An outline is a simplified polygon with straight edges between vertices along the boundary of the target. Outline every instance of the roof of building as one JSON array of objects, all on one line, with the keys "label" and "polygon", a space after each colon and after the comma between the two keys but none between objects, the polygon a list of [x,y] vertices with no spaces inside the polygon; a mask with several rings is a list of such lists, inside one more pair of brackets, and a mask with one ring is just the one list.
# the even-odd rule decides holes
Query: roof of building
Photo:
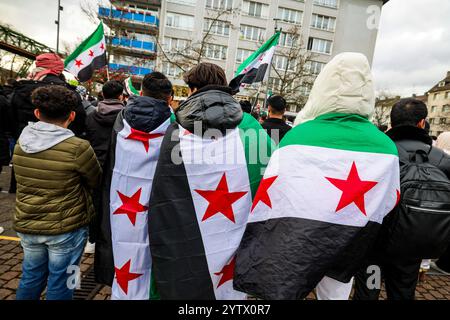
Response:
[{"label": "roof of building", "polygon": [[429,90],[429,93],[444,91],[446,91],[450,90],[450,71],[448,71],[447,74],[446,78],[438,82],[433,88]]}]

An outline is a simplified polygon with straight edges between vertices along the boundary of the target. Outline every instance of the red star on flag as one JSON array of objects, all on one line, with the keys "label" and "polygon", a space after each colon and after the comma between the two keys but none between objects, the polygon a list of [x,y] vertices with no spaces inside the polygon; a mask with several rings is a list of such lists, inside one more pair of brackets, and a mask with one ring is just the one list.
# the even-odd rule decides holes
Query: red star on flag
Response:
[{"label": "red star on flag", "polygon": [[137,130],[131,128],[131,133],[125,138],[139,141],[143,143],[145,148],[146,152],[148,152],[149,146],[149,140],[164,136],[164,134],[158,133],[148,133]]},{"label": "red star on flag", "polygon": [[330,182],[336,187],[342,191],[342,195],[338,204],[336,211],[337,212],[342,209],[353,203],[359,208],[362,213],[366,216],[365,204],[364,195],[375,186],[378,182],[368,181],[362,181],[359,176],[355,162],[353,162],[350,172],[346,180],[344,180],[326,177],[326,179]]},{"label": "red star on flag", "polygon": [[81,59],[78,59],[80,60],[75,59],[75,65],[80,68],[82,64],[83,65],[84,65]]},{"label": "red star on flag", "polygon": [[135,225],[137,213],[145,211],[149,208],[139,203],[141,194],[142,188],[140,188],[130,197],[127,196],[118,191],[117,192],[123,204],[112,213],[115,214],[126,214],[133,225]]},{"label": "red star on flag", "polygon": [[202,219],[204,221],[218,213],[221,213],[231,221],[235,223],[234,213],[233,211],[232,204],[245,195],[248,191],[242,192],[229,192],[228,186],[226,178],[226,174],[224,173],[216,189],[217,190],[200,190],[196,189],[195,191],[208,201],[209,203],[205,213]]},{"label": "red star on flag", "polygon": [[222,270],[220,272],[214,273],[214,274],[218,276],[222,275],[217,286],[218,289],[221,285],[230,280],[233,280],[235,264],[235,257],[233,257],[230,263],[224,266]]},{"label": "red star on flag", "polygon": [[102,50],[104,50],[105,49],[104,44],[105,43],[101,43],[100,48]]},{"label": "red star on flag", "polygon": [[398,190],[396,190],[396,201],[395,206],[397,206],[400,201],[401,197],[400,191]]},{"label": "red star on flag", "polygon": [[128,292],[128,285],[129,281],[139,278],[142,274],[135,273],[131,273],[130,270],[131,263],[131,259],[130,259],[120,268],[115,267],[115,273],[118,285],[124,292],[126,295]]},{"label": "red star on flag", "polygon": [[90,49],[88,55],[92,57],[94,56],[94,52],[91,50]]},{"label": "red star on flag", "polygon": [[260,201],[267,205],[269,208],[273,208],[272,207],[270,198],[268,194],[268,190],[271,186],[278,176],[275,176],[267,178],[261,180],[259,187],[255,196],[254,199],[251,210],[251,213],[253,210]]}]

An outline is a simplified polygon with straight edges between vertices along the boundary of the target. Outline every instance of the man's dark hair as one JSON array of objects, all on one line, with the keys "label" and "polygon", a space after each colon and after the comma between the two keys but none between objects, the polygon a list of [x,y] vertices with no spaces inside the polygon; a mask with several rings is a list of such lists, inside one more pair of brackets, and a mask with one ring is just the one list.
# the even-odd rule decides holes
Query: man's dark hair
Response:
[{"label": "man's dark hair", "polygon": [[143,96],[147,96],[152,97],[156,99],[167,101],[170,96],[171,98],[173,90],[172,84],[164,74],[160,72],[155,72],[150,73],[146,74],[142,82],[142,92]]},{"label": "man's dark hair", "polygon": [[272,111],[277,114],[282,114],[285,112],[286,108],[286,100],[282,97],[278,95],[274,95],[270,97],[269,97],[267,101],[267,104],[272,107]]},{"label": "man's dark hair", "polygon": [[52,85],[48,86],[40,87],[33,91],[31,96],[33,105],[39,110],[44,119],[63,121],[69,117],[71,111],[75,110],[78,104],[79,100],[77,99],[76,92],[60,85]]},{"label": "man's dark hair", "polygon": [[419,100],[411,98],[405,98],[407,99],[402,99],[394,105],[391,111],[390,118],[391,116],[391,126],[394,127],[406,125],[416,126],[419,122],[427,117],[428,111],[425,103]]},{"label": "man's dark hair", "polygon": [[123,86],[120,82],[115,80],[110,80],[112,81],[108,81],[103,85],[102,90],[103,95],[104,99],[118,99],[120,95],[122,95],[124,88]]},{"label": "man's dark hair", "polygon": [[184,74],[183,79],[188,86],[191,90],[195,88],[200,89],[208,85],[228,86],[225,73],[223,69],[219,66],[211,63],[201,63],[191,69]]},{"label": "man's dark hair", "polygon": [[248,100],[242,100],[240,101],[239,101],[242,111],[247,113],[251,113],[252,105]]}]

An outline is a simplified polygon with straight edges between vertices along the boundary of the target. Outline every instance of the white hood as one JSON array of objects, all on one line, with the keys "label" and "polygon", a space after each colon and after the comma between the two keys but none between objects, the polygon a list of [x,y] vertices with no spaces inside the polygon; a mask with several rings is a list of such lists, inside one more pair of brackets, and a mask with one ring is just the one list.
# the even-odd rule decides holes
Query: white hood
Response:
[{"label": "white hood", "polygon": [[357,53],[342,53],[333,58],[324,68],[315,81],[308,100],[305,106],[298,115],[293,125],[297,125],[312,120],[321,115],[329,113],[337,113],[356,114],[367,117],[370,121],[374,112],[375,96],[373,81],[369,63],[367,59],[363,54]]},{"label": "white hood", "polygon": [[37,153],[46,150],[71,137],[75,135],[71,130],[52,124],[40,121],[35,123],[29,123],[23,130],[19,138],[19,144],[23,151],[27,153]]}]

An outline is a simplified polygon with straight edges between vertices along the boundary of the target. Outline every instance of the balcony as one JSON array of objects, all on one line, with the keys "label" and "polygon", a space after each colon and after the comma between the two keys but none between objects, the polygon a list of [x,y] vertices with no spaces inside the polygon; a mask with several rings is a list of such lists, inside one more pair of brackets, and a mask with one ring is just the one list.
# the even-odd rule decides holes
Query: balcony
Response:
[{"label": "balcony", "polygon": [[133,39],[125,38],[112,37],[110,42],[115,52],[120,52],[124,54],[139,57],[147,57],[152,58],[156,57],[156,43],[137,40]]},{"label": "balcony", "polygon": [[161,0],[110,0],[110,2],[114,5],[120,6],[129,5],[136,5],[148,7],[150,9],[156,9],[161,7]]},{"label": "balcony", "polygon": [[147,74],[152,72],[153,70],[149,68],[139,67],[126,65],[113,63],[109,63],[109,69],[113,71],[123,71],[128,72],[133,75],[140,76],[144,76]]},{"label": "balcony", "polygon": [[99,7],[98,14],[99,18],[103,20],[106,25],[113,27],[117,27],[133,29],[147,33],[156,34],[158,29],[159,23],[159,19],[154,15],[149,13],[139,12],[129,10],[129,11]]}]

